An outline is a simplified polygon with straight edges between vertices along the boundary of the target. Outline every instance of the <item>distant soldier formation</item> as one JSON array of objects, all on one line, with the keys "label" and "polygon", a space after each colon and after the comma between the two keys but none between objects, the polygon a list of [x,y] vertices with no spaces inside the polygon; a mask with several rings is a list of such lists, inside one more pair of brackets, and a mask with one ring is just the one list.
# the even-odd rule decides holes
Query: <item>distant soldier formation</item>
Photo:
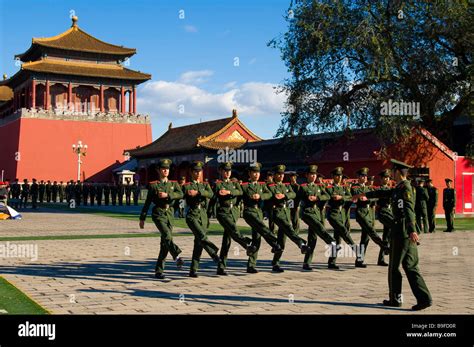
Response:
[{"label": "distant soldier formation", "polygon": [[47,181],[42,180],[38,182],[34,177],[31,183],[25,178],[22,183],[17,179],[12,183],[9,184],[8,193],[8,200],[10,205],[15,208],[26,208],[30,207],[35,209],[46,204],[63,203],[71,204],[72,202],[77,206],[83,205],[86,206],[106,206],[138,205],[139,200],[140,188],[136,181],[131,184],[129,179],[124,184],[120,183],[98,183],[91,181],[84,182],[71,180],[67,182]]}]

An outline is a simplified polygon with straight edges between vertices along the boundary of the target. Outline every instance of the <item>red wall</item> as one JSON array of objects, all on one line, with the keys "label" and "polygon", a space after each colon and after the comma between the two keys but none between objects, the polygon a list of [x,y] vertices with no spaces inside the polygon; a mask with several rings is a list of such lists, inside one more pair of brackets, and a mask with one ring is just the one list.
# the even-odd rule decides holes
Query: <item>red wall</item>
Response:
[{"label": "red wall", "polygon": [[454,183],[454,187],[456,190],[456,205],[455,212],[460,214],[465,212],[466,214],[474,212],[474,208],[464,208],[463,203],[470,202],[472,203],[473,198],[472,185],[472,181],[474,177],[474,162],[463,156],[458,156],[456,163],[456,173]]},{"label": "red wall", "polygon": [[20,122],[21,121],[17,120],[0,127],[0,176],[1,174],[1,170],[4,170],[4,179],[10,179],[12,182],[16,177],[16,172],[17,164],[15,156],[18,151],[19,142]]},{"label": "red wall", "polygon": [[[16,175],[20,179],[28,178],[30,181],[33,177],[38,179],[64,181],[77,178],[77,155],[72,152],[72,145],[79,140],[88,145],[87,155],[82,158],[81,173],[81,179],[88,178],[99,173],[94,179],[95,181],[110,180],[111,174],[106,168],[116,163],[124,161],[123,150],[129,148],[134,148],[139,145],[144,145],[151,142],[151,124],[104,123],[96,122],[53,120],[21,118],[18,122],[22,125],[18,150],[21,157],[18,163]],[[13,168],[15,162],[10,160],[11,152],[14,148],[15,138],[14,131],[10,132],[8,128],[0,127],[0,135],[3,143],[3,134],[8,133],[6,157],[1,157],[0,168],[5,166],[7,171],[6,177],[16,176]]]}]

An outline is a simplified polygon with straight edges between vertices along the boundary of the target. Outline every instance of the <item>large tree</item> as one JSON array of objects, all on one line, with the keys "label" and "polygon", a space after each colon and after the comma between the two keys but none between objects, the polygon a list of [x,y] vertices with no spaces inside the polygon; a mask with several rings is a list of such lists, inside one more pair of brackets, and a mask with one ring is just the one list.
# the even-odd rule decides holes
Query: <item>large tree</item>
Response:
[{"label": "large tree", "polygon": [[[384,139],[402,139],[413,126],[422,125],[450,146],[453,122],[460,116],[469,116],[472,95],[473,29],[473,11],[467,1],[394,1],[331,0],[309,1],[292,1],[287,15],[288,31],[281,36],[270,41],[269,45],[280,49],[291,76],[285,81],[281,91],[288,95],[287,110],[284,114],[277,135],[293,136],[322,131],[352,128],[376,127]],[[387,114],[384,109],[388,102],[419,102],[419,115]]]}]

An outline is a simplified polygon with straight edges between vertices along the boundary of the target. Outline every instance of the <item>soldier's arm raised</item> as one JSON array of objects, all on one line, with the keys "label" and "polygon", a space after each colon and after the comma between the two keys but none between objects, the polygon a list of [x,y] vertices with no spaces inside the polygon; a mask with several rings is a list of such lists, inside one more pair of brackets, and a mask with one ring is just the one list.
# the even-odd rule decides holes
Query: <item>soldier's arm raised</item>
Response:
[{"label": "soldier's arm raised", "polygon": [[262,186],[262,192],[261,197],[260,195],[261,200],[267,200],[271,199],[272,195],[272,194],[268,187],[264,184]]},{"label": "soldier's arm raised", "polygon": [[207,198],[212,198],[214,194],[209,184],[204,184],[204,186],[200,189],[198,191],[200,196]]},{"label": "soldier's arm raised", "polygon": [[243,194],[242,188],[240,184],[236,183],[233,186],[232,190],[231,188],[230,191],[232,196],[242,196]]},{"label": "soldier's arm raised", "polygon": [[288,199],[295,199],[296,195],[296,194],[292,188],[291,185],[287,185],[286,187],[288,190],[288,191],[284,193],[284,194],[287,200]]},{"label": "soldier's arm raised", "polygon": [[173,190],[170,192],[168,194],[171,200],[178,200],[182,198],[183,198],[184,195],[180,185],[176,182],[173,182]]}]

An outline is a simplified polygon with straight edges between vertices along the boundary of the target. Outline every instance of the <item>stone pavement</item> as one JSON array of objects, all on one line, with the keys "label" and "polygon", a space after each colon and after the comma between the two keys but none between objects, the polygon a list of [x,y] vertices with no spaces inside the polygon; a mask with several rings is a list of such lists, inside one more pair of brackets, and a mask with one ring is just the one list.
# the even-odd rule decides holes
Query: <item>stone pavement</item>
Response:
[{"label": "stone pavement", "polygon": [[[367,253],[368,269],[354,269],[354,258],[339,258],[340,271],[327,270],[324,245],[318,240],[314,272],[302,272],[301,267],[302,256],[296,246],[288,242],[283,258],[284,274],[271,274],[271,248],[263,242],[259,265],[260,273],[251,275],[245,272],[246,260],[245,252],[233,242],[229,258],[229,277],[215,276],[215,264],[204,254],[199,278],[191,279],[187,275],[193,240],[192,236],[176,236],[175,241],[182,249],[187,262],[183,270],[177,270],[171,258],[167,264],[166,279],[161,281],[152,277],[156,257],[159,247],[159,238],[124,238],[9,242],[10,245],[29,244],[38,246],[38,261],[25,258],[0,258],[0,274],[54,314],[347,314],[400,314],[413,313],[409,309],[415,302],[405,278],[403,285],[405,305],[400,309],[382,307],[377,304],[387,297],[387,268],[376,266],[378,248],[371,241]],[[423,234],[419,249],[421,270],[434,299],[435,306],[419,314],[474,314],[474,255],[472,251],[474,244],[474,233],[470,232]],[[82,214],[71,214],[66,222],[47,214],[38,214],[33,218],[22,219],[22,230],[53,231],[62,235],[67,234],[70,228],[77,232],[76,223],[84,223]],[[83,232],[103,233],[102,226],[120,232],[134,229],[135,222],[106,217],[91,218],[95,227]],[[220,246],[221,236],[212,236],[211,240]],[[153,232],[154,224],[148,223],[145,230]],[[0,224],[0,234],[3,235],[4,224]],[[360,233],[354,233],[354,238],[358,241]]]}]

